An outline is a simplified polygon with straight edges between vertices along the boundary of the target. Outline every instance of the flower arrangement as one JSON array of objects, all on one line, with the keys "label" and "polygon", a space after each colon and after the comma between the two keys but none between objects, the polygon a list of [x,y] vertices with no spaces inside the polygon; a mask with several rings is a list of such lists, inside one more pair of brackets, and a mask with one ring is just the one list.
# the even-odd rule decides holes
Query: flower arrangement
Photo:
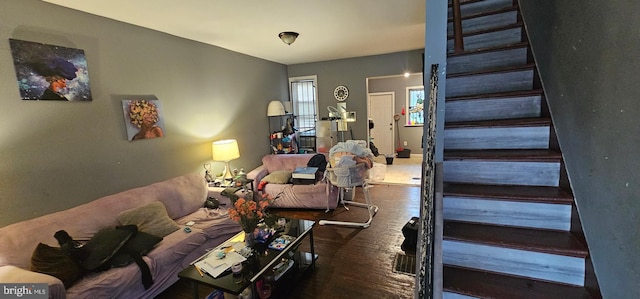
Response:
[{"label": "flower arrangement", "polygon": [[241,226],[243,231],[247,233],[253,233],[260,223],[269,219],[267,211],[270,204],[274,199],[265,193],[261,194],[258,199],[255,199],[252,191],[246,191],[245,196],[241,198],[234,193],[240,188],[228,188],[223,191],[222,195],[229,197],[231,200],[232,205],[228,211],[229,217],[233,220],[238,222]]}]

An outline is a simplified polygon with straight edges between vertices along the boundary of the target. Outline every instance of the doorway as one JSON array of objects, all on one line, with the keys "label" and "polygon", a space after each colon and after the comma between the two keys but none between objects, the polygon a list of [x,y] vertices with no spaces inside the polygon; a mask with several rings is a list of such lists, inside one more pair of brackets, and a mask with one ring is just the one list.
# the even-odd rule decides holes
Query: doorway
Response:
[{"label": "doorway", "polygon": [[395,103],[395,92],[381,92],[379,93],[368,93],[369,120],[370,118],[375,126],[370,131],[370,140],[377,147],[380,154],[394,154],[394,128],[395,130],[393,114]]}]

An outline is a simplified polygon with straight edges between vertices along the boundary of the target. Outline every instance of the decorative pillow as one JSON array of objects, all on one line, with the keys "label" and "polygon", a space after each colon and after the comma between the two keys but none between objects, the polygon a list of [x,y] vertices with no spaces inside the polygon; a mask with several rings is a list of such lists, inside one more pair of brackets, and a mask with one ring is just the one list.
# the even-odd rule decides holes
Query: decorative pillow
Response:
[{"label": "decorative pillow", "polygon": [[157,200],[146,205],[121,212],[117,217],[117,218],[121,225],[136,225],[140,231],[156,236],[163,237],[179,229],[179,225],[168,216],[166,209],[162,203]]},{"label": "decorative pillow", "polygon": [[261,180],[269,183],[280,184],[285,184],[289,183],[290,178],[291,180],[292,171],[278,170],[280,171],[275,171],[270,173]]},{"label": "decorative pillow", "polygon": [[30,270],[36,272],[47,274],[55,277],[61,280],[67,289],[82,277],[82,271],[79,265],[76,263],[59,248],[54,247],[41,243],[39,243],[33,253],[31,259]]}]

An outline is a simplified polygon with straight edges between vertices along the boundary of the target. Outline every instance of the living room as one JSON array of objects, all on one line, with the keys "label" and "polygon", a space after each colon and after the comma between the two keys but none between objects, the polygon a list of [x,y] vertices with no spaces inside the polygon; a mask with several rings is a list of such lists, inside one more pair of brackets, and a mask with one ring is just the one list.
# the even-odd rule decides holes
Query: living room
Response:
[{"label": "living room", "polygon": [[[287,77],[314,74],[319,78],[319,108],[335,105],[335,101],[327,96],[337,84],[350,87],[349,109],[366,116],[366,78],[408,72],[417,73],[422,68],[421,50],[289,66],[264,60],[147,29],[38,1],[7,1],[2,4],[2,37],[5,41],[2,53],[2,80],[3,122],[8,129],[3,132],[2,203],[1,226],[79,205],[99,197],[187,173],[204,173],[203,163],[211,162],[211,141],[232,138],[238,140],[241,157],[234,161],[234,166],[250,169],[258,165],[261,157],[269,152],[266,110],[269,100],[288,100]],[[20,99],[8,38],[82,49],[86,56],[93,99],[82,103],[63,103],[55,101],[26,101]],[[165,130],[163,138],[129,142],[124,125],[121,101],[132,97],[153,97],[162,103]],[[363,121],[353,124],[353,131],[363,139],[368,125]],[[293,50],[295,45],[287,46],[274,36],[274,42],[282,43],[283,51]],[[213,163],[214,171],[220,172],[225,164]]]},{"label": "living room", "polygon": [[[211,163],[214,173],[221,172],[225,164],[211,161],[211,141],[232,138],[238,141],[240,158],[233,161],[233,166],[249,170],[260,164],[262,156],[269,154],[267,105],[272,100],[289,100],[288,78],[313,74],[319,79],[319,106],[321,111],[336,103],[332,96],[335,85],[349,86],[349,109],[358,112],[359,121],[351,124],[352,134],[363,140],[367,133],[367,78],[422,72],[422,50],[292,65],[273,62],[160,32],[65,8],[37,0],[11,1],[0,3],[1,37],[4,41],[0,63],[3,84],[0,93],[4,107],[1,118],[5,128],[1,136],[3,160],[0,172],[0,227],[77,206],[107,195],[190,173],[204,174],[203,163]],[[73,102],[22,100],[16,81],[16,74],[9,39],[29,41],[83,50],[86,57],[92,97],[91,101]],[[164,137],[132,142],[125,127],[122,101],[131,99],[156,99],[163,105]],[[420,141],[407,137],[409,143],[418,155]],[[296,50],[280,42],[274,34],[273,39],[285,51]],[[404,222],[409,219],[404,215],[396,221]],[[403,101],[397,101],[399,113]]]}]

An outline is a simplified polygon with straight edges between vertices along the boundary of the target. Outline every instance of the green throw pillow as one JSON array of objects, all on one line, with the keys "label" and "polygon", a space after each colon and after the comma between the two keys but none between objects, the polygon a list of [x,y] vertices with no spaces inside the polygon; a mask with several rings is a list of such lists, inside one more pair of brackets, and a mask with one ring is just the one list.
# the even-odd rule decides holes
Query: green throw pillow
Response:
[{"label": "green throw pillow", "polygon": [[155,201],[146,205],[121,212],[117,217],[117,218],[121,225],[136,225],[141,232],[145,232],[152,235],[163,237],[179,229],[180,228],[178,224],[168,216],[165,206],[160,201]]},{"label": "green throw pillow", "polygon": [[288,184],[291,178],[292,172],[290,171],[278,170],[280,171],[275,171],[270,173],[260,181],[264,181],[268,183],[279,184]]}]

